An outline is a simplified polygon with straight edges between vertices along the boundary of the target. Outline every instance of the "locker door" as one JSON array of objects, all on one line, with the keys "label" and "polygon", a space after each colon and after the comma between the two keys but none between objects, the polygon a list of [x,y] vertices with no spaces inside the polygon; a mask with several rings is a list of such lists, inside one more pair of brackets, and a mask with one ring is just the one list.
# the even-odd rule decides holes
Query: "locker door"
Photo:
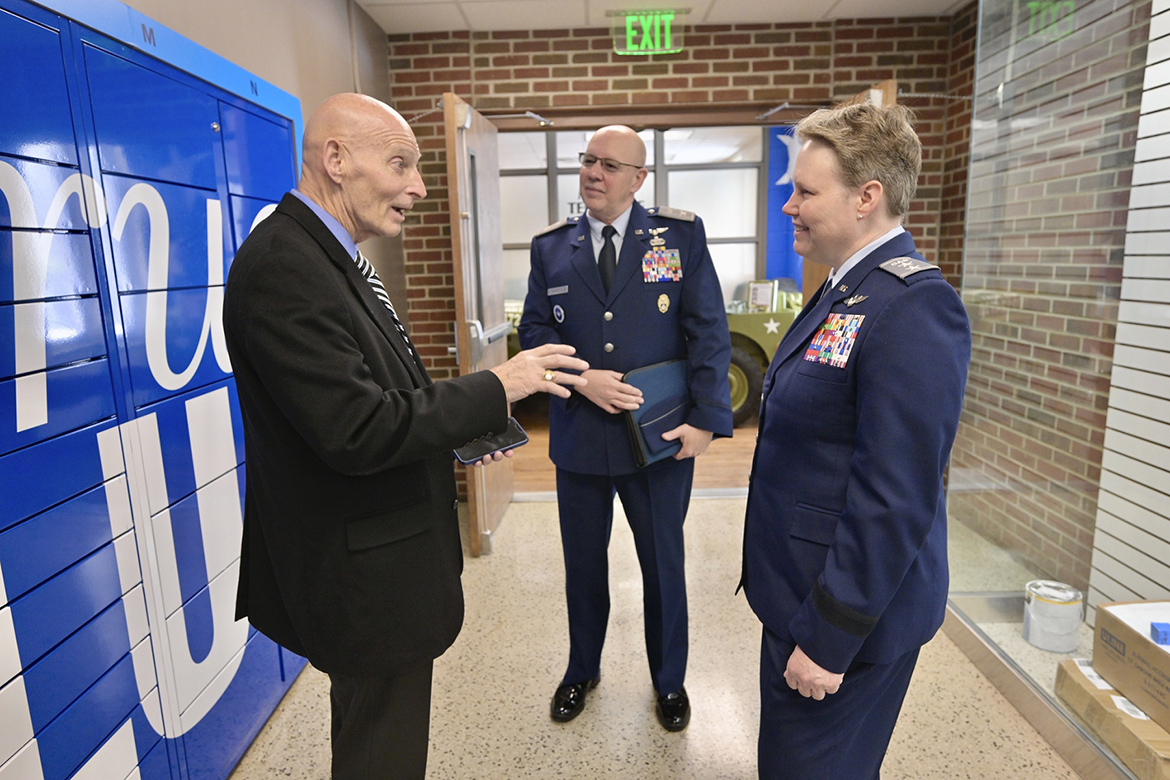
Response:
[{"label": "locker door", "polygon": [[291,124],[272,121],[232,105],[221,103],[220,109],[224,134],[224,151],[232,218],[233,254],[257,222],[269,214],[283,195],[292,187],[296,173],[293,164],[295,148]]},{"label": "locker door", "polygon": [[228,377],[230,369],[219,321],[225,259],[232,249],[225,239],[224,207],[218,194],[223,177],[218,102],[214,98],[186,84],[93,45],[84,47],[85,68],[93,107],[94,129],[108,211],[115,279],[120,301],[135,408]]},{"label": "locker door", "polygon": [[[134,650],[143,648],[147,631],[121,444],[117,434],[112,368],[90,228],[104,216],[91,179],[82,173],[76,131],[78,106],[69,87],[69,28],[62,19],[25,3],[11,2],[0,13],[0,100],[5,116],[0,125],[0,496],[0,678],[0,774],[65,779],[141,705],[140,686],[157,700],[151,667],[143,667],[135,680]],[[144,731],[136,744],[145,756],[160,740]]]},{"label": "locker door", "polygon": [[5,117],[0,126],[0,153],[76,166],[78,159],[63,61],[62,45],[57,30],[0,8],[0,39],[6,43],[0,50],[0,71],[6,75],[0,82],[0,105],[4,105]]}]

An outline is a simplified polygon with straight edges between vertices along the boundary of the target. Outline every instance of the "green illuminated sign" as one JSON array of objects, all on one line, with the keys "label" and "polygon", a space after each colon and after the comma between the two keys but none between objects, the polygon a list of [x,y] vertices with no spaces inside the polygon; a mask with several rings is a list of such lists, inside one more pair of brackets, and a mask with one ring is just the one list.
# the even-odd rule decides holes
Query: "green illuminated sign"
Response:
[{"label": "green illuminated sign", "polygon": [[1038,36],[1046,40],[1057,40],[1071,34],[1074,29],[1074,23],[1075,3],[1071,0],[1034,0],[1026,4],[1029,14],[1029,37]]},{"label": "green illuminated sign", "polygon": [[688,11],[661,10],[657,11],[645,10],[624,12],[608,12],[614,19],[613,29],[614,47],[615,52],[620,55],[641,55],[674,53],[683,50],[682,25],[679,20],[687,15]]}]

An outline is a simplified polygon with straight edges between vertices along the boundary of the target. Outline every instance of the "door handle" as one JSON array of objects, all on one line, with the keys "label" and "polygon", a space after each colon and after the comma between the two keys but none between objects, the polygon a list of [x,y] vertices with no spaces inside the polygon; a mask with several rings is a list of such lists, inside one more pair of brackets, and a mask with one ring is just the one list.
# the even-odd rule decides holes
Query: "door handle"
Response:
[{"label": "door handle", "polygon": [[489,345],[509,335],[514,330],[511,322],[505,321],[485,331],[480,320],[476,319],[467,321],[472,360],[472,365],[478,365],[483,355],[484,349]]},{"label": "door handle", "polygon": [[511,322],[505,321],[483,333],[484,345],[491,344],[509,335],[513,331],[513,326]]}]

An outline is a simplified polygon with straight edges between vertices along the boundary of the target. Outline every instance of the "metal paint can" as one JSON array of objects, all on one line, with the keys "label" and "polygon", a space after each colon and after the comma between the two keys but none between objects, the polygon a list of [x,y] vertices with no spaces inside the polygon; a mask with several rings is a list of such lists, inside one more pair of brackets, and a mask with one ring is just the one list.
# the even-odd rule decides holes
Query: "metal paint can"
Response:
[{"label": "metal paint can", "polygon": [[1055,652],[1070,653],[1076,650],[1079,640],[1079,628],[1084,619],[1085,606],[1082,592],[1064,583],[1045,580],[1032,580],[1025,585],[1023,636],[1031,644],[1042,649]]}]

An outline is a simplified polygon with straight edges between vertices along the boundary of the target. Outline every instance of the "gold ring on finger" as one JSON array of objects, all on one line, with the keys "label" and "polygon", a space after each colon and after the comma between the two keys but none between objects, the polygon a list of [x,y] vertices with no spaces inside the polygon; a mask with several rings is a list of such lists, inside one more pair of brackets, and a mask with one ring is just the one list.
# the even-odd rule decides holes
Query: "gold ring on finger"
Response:
[{"label": "gold ring on finger", "polygon": [[550,369],[546,369],[544,373],[543,378],[546,382],[551,382],[555,381],[556,373]]}]

